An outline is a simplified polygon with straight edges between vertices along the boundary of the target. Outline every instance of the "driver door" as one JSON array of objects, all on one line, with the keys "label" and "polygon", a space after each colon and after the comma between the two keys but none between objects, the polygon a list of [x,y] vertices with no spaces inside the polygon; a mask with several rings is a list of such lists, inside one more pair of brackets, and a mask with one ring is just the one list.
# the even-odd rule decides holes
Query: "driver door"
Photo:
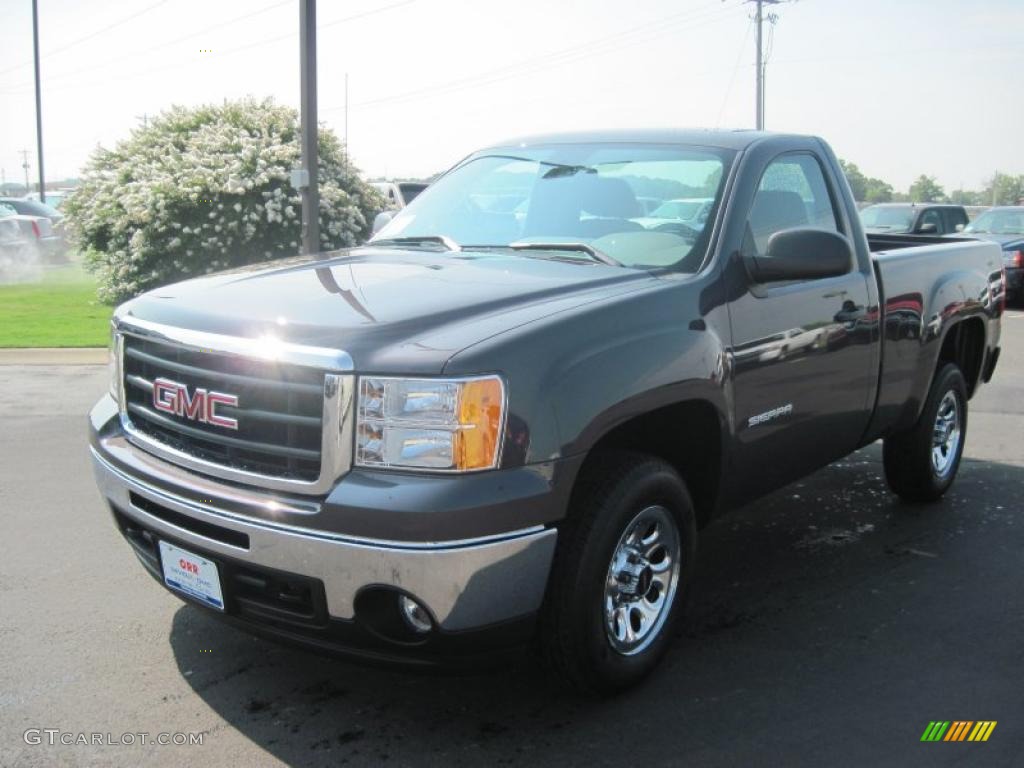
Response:
[{"label": "driver door", "polygon": [[[839,276],[790,282],[758,284],[749,277],[746,291],[730,304],[738,467],[745,496],[752,497],[804,475],[855,449],[868,424],[869,412],[867,405],[875,373],[873,349],[865,317],[869,300],[867,277],[853,258],[849,272]],[[833,193],[819,159],[810,152],[793,152],[779,155],[766,166],[748,214],[745,240],[739,258],[747,254],[764,258],[768,239],[778,231],[800,227],[828,228],[843,235]]]}]

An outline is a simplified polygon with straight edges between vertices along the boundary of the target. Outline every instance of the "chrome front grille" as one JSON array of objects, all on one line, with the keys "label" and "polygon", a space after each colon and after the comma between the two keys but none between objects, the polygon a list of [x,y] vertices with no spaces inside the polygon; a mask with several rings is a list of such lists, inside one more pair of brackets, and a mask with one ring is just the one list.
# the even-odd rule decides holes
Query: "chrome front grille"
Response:
[{"label": "chrome front grille", "polygon": [[[147,325],[120,322],[121,421],[132,442],[165,459],[214,476],[265,487],[309,493],[322,493],[350,467],[353,377],[331,372],[331,351],[297,346],[301,364],[287,362],[289,345],[275,344],[239,349],[243,340],[209,334],[199,339],[192,331],[184,341],[175,337],[174,330]],[[187,394],[186,404],[213,393],[232,401],[219,403],[210,413],[197,405],[191,414],[168,407],[167,388],[172,386]],[[215,413],[220,421],[236,427],[204,421],[203,414]],[[309,365],[322,359],[327,366]]]}]

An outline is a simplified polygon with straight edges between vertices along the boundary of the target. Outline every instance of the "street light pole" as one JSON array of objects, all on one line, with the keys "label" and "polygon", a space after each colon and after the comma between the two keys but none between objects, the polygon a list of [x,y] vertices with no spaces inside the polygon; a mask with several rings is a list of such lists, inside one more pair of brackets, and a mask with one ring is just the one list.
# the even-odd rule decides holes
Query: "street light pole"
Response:
[{"label": "street light pole", "polygon": [[756,129],[760,131],[764,129],[763,109],[763,76],[762,33],[763,21],[762,0],[756,0],[756,92],[755,96],[756,100]]},{"label": "street light pole", "polygon": [[302,203],[302,253],[307,254],[318,254],[321,250],[319,239],[318,141],[317,100],[316,10],[316,0],[300,0],[301,100],[300,104],[301,164],[305,184],[300,188]]},{"label": "street light pole", "polygon": [[38,19],[38,0],[33,0],[32,4],[33,24],[34,58],[37,141],[37,160],[39,176],[39,196],[40,202],[45,202],[45,190],[41,106],[40,61]]}]

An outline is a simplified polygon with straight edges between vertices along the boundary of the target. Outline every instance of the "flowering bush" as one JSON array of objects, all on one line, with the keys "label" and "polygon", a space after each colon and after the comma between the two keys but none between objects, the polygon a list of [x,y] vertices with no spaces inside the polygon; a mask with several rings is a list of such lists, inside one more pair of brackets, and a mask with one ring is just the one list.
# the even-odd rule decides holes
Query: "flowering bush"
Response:
[{"label": "flowering bush", "polygon": [[[223,269],[298,254],[301,234],[300,193],[289,185],[290,171],[300,163],[299,124],[295,110],[265,101],[245,100],[195,108],[173,107],[111,150],[97,148],[84,170],[81,187],[68,200],[65,208],[72,236],[84,253],[86,266],[100,278],[99,298],[109,302],[120,302],[158,285]],[[346,162],[341,144],[331,131],[321,129],[319,140],[320,241],[323,251],[356,245],[368,236],[375,213],[384,208],[384,201]]]}]

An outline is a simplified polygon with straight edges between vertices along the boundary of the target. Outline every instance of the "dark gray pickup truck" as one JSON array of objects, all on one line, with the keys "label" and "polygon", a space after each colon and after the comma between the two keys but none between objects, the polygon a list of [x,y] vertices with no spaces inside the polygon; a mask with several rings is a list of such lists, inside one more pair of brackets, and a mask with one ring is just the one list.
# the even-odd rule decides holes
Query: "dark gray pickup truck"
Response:
[{"label": "dark gray pickup truck", "polygon": [[[443,176],[363,247],[196,279],[150,292],[119,307],[113,323],[112,387],[91,412],[91,447],[97,480],[118,528],[148,571],[175,593],[251,631],[348,656],[426,666],[475,663],[531,647],[574,685],[599,692],[624,688],[647,673],[666,649],[695,563],[698,530],[722,512],[799,478],[881,437],[888,485],[908,502],[937,500],[957,474],[966,433],[968,400],[996,369],[1006,281],[999,246],[988,242],[866,238],[837,160],[820,138],[747,132],[635,132],[528,137],[474,153]],[[645,218],[639,199],[711,198],[714,203],[704,223]]]}]

